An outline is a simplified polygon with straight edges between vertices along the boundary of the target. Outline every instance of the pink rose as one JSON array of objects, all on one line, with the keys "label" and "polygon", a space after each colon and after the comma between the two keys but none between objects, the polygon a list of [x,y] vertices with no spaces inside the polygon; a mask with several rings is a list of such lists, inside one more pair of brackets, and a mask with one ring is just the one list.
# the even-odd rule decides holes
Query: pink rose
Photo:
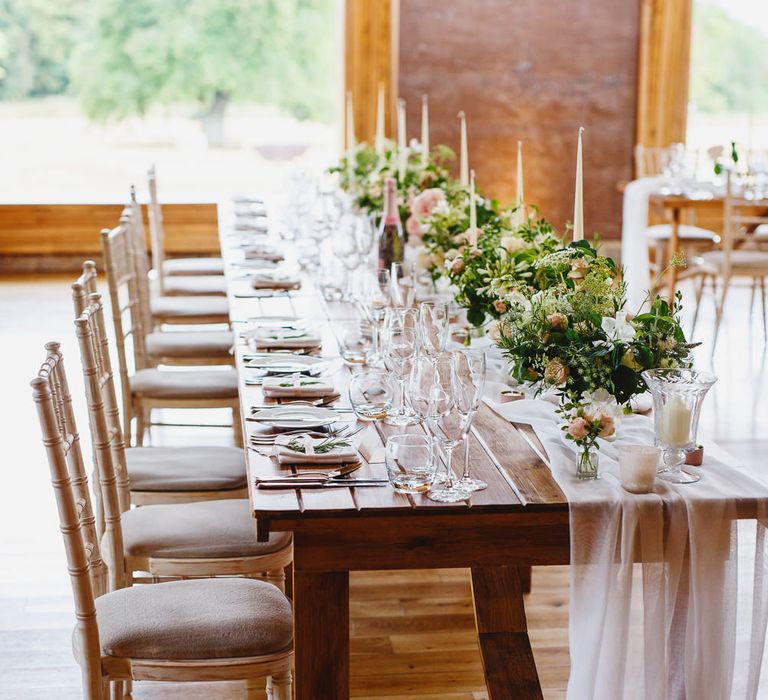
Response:
[{"label": "pink rose", "polygon": [[407,232],[410,237],[419,238],[422,236],[422,231],[421,226],[419,222],[414,216],[410,216],[406,221],[406,228]]},{"label": "pink rose", "polygon": [[567,431],[575,440],[580,440],[586,437],[588,433],[588,422],[582,417],[575,417],[569,425]]},{"label": "pink rose", "polygon": [[431,188],[425,190],[415,197],[411,203],[411,212],[412,216],[419,220],[429,217],[432,213],[435,207],[441,202],[445,200],[445,195],[442,189],[438,188]]},{"label": "pink rose", "polygon": [[615,433],[615,422],[612,416],[606,414],[602,414],[598,416],[601,425],[599,435],[599,437],[606,438],[613,436]]},{"label": "pink rose", "polygon": [[465,265],[464,261],[461,257],[457,257],[453,262],[450,267],[450,272],[453,274],[460,274],[464,269]]},{"label": "pink rose", "polygon": [[508,308],[506,303],[502,300],[498,299],[493,302],[494,309],[498,313],[502,313],[506,312]]}]

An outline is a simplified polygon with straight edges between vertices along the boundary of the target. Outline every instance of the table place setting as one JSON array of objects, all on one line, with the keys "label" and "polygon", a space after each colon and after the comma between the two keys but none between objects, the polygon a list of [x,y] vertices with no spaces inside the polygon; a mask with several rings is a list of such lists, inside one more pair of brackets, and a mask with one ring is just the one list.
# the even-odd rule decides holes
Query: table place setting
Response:
[{"label": "table place setting", "polygon": [[299,276],[293,273],[277,270],[260,270],[251,271],[247,276],[250,280],[250,284],[254,289],[259,290],[269,289],[274,290],[298,290],[301,286],[301,280]]},{"label": "table place setting", "polygon": [[262,382],[262,390],[265,397],[277,399],[282,398],[326,398],[334,396],[339,396],[332,382],[322,377],[311,377],[297,374],[282,376],[266,376]]},{"label": "table place setting", "polygon": [[319,348],[322,344],[322,338],[319,332],[315,327],[309,326],[293,328],[259,326],[243,333],[249,346],[255,349],[286,349],[290,350]]}]

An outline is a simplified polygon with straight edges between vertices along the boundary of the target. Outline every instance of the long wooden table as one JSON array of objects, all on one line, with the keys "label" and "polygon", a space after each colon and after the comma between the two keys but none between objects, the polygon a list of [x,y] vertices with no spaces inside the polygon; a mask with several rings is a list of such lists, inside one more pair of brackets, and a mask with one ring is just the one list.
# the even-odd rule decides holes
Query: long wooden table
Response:
[{"label": "long wooden table", "polygon": [[[495,700],[543,697],[528,636],[523,597],[525,571],[532,565],[565,564],[569,559],[568,503],[551,476],[541,447],[530,428],[512,425],[483,405],[474,421],[470,455],[473,472],[489,484],[488,489],[474,493],[468,501],[457,504],[439,504],[421,495],[405,496],[388,487],[265,491],[254,488],[254,477],[286,473],[272,459],[248,449],[250,494],[259,538],[264,541],[272,531],[292,531],[294,544],[293,589],[296,667],[295,690],[297,700],[340,700],[349,697],[349,571],[363,570],[419,569],[470,567],[477,628],[489,697]],[[350,315],[348,306],[341,303],[325,303],[306,281],[301,290],[269,298],[243,298],[249,283],[241,279],[244,270],[227,266],[232,320],[237,321],[262,315],[296,315],[314,320],[323,330],[322,355],[338,355],[330,326],[332,319]],[[243,356],[251,350],[238,342],[236,352],[243,417],[264,401],[260,387],[246,384]],[[222,254],[231,261],[240,254],[231,250],[234,239],[228,236],[226,216],[221,217]],[[386,477],[384,463],[366,463],[356,475]],[[344,390],[350,371],[342,366],[333,379],[342,392],[341,404],[348,403]],[[384,441],[387,435],[404,430],[376,422],[374,439]],[[245,435],[263,429],[256,423],[244,423]]]}]

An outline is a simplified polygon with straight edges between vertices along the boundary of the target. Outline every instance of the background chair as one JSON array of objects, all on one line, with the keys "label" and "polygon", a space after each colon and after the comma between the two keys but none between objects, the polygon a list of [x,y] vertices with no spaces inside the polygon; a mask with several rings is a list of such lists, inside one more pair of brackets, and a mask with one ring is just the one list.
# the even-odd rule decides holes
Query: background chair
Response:
[{"label": "background chair", "polygon": [[[173,582],[127,588],[118,586],[107,592],[108,577],[114,582],[120,581],[106,566],[95,529],[87,482],[59,344],[49,342],[45,361],[31,384],[49,464],[75,601],[76,625],[73,637],[74,654],[82,670],[83,697],[89,700],[121,700],[124,682],[136,680],[171,681],[210,681],[239,680],[245,683],[247,697],[253,697],[266,678],[268,694],[273,700],[291,700],[292,637],[291,604],[277,588],[267,583],[248,579],[211,579]],[[107,505],[107,560],[118,561],[121,556],[119,506],[114,496]]]}]

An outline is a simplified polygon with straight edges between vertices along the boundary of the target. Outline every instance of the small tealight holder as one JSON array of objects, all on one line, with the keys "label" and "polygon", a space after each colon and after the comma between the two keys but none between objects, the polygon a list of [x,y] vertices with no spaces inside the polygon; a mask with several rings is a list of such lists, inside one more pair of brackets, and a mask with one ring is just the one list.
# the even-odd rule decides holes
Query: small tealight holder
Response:
[{"label": "small tealight holder", "polygon": [[649,493],[653,491],[657,471],[661,453],[660,448],[655,446],[630,444],[618,446],[618,460],[622,487],[630,493],[641,494]]}]

